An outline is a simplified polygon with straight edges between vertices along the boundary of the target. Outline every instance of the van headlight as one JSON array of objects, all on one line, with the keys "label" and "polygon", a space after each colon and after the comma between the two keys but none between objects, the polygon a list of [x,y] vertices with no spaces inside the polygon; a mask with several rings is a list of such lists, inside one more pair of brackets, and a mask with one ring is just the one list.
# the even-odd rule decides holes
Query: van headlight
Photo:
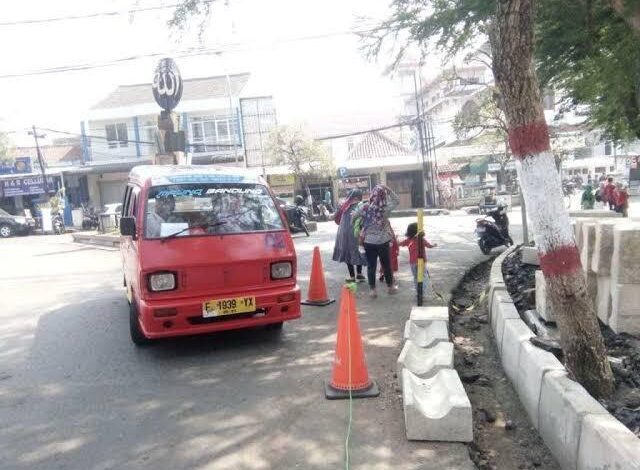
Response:
[{"label": "van headlight", "polygon": [[148,275],[148,281],[149,289],[154,292],[174,290],[176,287],[176,278],[174,273],[162,272],[164,273],[157,273]]},{"label": "van headlight", "polygon": [[288,262],[279,262],[271,264],[271,279],[284,279],[292,277],[292,263],[287,261]]}]

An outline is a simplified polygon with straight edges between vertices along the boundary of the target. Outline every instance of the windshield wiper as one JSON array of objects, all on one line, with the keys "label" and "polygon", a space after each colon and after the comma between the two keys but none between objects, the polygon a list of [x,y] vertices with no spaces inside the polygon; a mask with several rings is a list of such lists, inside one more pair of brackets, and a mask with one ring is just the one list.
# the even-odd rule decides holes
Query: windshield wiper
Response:
[{"label": "windshield wiper", "polygon": [[171,234],[160,238],[162,244],[167,240],[174,238],[183,233],[189,230],[194,228],[198,228],[202,229],[211,228],[223,225],[227,223],[226,221],[219,221],[217,222],[200,224],[192,226],[187,227]]}]

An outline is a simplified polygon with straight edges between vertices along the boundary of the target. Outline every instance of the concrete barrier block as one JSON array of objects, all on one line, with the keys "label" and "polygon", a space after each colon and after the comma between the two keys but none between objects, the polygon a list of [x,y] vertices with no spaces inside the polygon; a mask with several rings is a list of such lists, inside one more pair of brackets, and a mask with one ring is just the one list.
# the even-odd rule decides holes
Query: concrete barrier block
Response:
[{"label": "concrete barrier block", "polygon": [[426,326],[433,321],[449,321],[449,316],[448,307],[444,306],[421,306],[423,307],[413,306],[410,315],[410,320],[419,326]]},{"label": "concrete barrier block", "polygon": [[566,372],[556,371],[549,371],[544,376],[540,395],[539,432],[544,441],[560,465],[564,469],[576,468],[582,426],[584,418],[588,415],[608,415],[606,409],[590,396],[582,386],[569,378]]},{"label": "concrete barrier block", "polygon": [[439,370],[446,369],[453,369],[454,351],[453,343],[447,342],[440,342],[429,348],[421,348],[408,339],[405,343],[397,361],[397,376],[402,378],[402,370],[407,369],[421,379],[427,379],[436,375]]},{"label": "concrete barrier block", "polygon": [[610,276],[611,268],[611,261],[613,253],[614,243],[614,227],[619,221],[615,220],[601,220],[596,223],[595,232],[595,239],[593,251],[591,269],[600,276]]},{"label": "concrete barrier block", "polygon": [[580,252],[580,257],[583,270],[587,273],[591,271],[593,251],[595,244],[596,222],[589,222],[582,225],[582,248]]},{"label": "concrete barrier block", "polygon": [[551,353],[538,348],[528,341],[524,341],[520,343],[520,348],[518,366],[518,377],[516,383],[516,388],[521,401],[529,416],[534,427],[538,428],[539,424],[538,420],[539,412],[540,394],[543,378],[546,373],[551,370],[565,371],[564,367],[560,361]]},{"label": "concrete barrier block", "polygon": [[521,247],[522,261],[525,265],[526,264],[538,266],[540,265],[538,254],[536,247],[525,246]]},{"label": "concrete barrier block", "polygon": [[640,284],[640,223],[627,223],[614,226],[614,246],[611,265],[611,275],[613,284]]},{"label": "concrete barrier block", "polygon": [[489,317],[492,317],[493,313],[493,301],[496,295],[496,294],[500,293],[508,296],[506,285],[502,282],[500,283],[490,284],[487,299],[488,304]]},{"label": "concrete barrier block", "polygon": [[636,284],[612,284],[611,289],[611,314],[609,317],[609,326],[617,333],[627,333],[636,335],[640,334],[640,285]]},{"label": "concrete barrier block", "polygon": [[530,339],[534,334],[520,318],[515,319],[506,319],[504,322],[504,328],[500,350],[503,368],[506,374],[514,385],[517,385],[519,371],[518,370],[520,357],[521,343]]},{"label": "concrete barrier block", "polygon": [[576,245],[580,253],[582,251],[583,245],[583,225],[587,223],[592,223],[596,220],[592,218],[579,218],[575,220]]},{"label": "concrete barrier block", "polygon": [[448,322],[441,320],[434,321],[423,327],[418,326],[415,322],[409,320],[405,323],[404,338],[405,340],[409,340],[414,344],[421,348],[429,348],[440,342],[449,342]]},{"label": "concrete barrier block", "polygon": [[573,210],[569,211],[569,217],[578,219],[583,218],[610,218],[621,217],[621,214],[607,209],[589,209],[585,210]]},{"label": "concrete barrier block", "polygon": [[611,294],[611,276],[597,276],[597,287],[596,308],[597,316],[604,324],[608,324],[612,309]]},{"label": "concrete barrier block", "polygon": [[510,298],[505,299],[503,296],[496,296],[497,301],[493,302],[495,306],[494,310],[494,314],[491,318],[491,322],[492,330],[496,339],[496,344],[500,352],[502,351],[501,347],[505,321],[512,319],[520,319],[520,317],[515,306],[510,300]]},{"label": "concrete barrier block", "polygon": [[592,414],[584,417],[582,422],[577,461],[577,470],[640,470],[640,440],[634,434],[610,414]]},{"label": "concrete barrier block", "polygon": [[549,322],[555,321],[552,309],[547,295],[546,284],[546,280],[541,270],[537,270],[535,274],[536,296],[535,294],[536,304],[536,309],[541,317],[546,321]]},{"label": "concrete barrier block", "polygon": [[449,441],[454,442],[469,442],[473,441],[472,412],[471,405],[456,370],[440,370],[434,377],[427,379],[421,379],[405,368],[402,375],[403,385],[403,401],[406,435],[409,440]]}]

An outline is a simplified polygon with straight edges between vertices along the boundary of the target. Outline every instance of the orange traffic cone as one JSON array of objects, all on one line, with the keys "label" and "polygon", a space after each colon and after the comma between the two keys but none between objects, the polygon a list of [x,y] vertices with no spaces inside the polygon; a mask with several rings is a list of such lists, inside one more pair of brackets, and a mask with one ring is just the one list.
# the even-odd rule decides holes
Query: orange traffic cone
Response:
[{"label": "orange traffic cone", "polygon": [[363,350],[361,337],[356,310],[354,292],[346,286],[342,288],[334,365],[331,383],[325,383],[325,395],[327,399],[363,398],[378,396],[380,392],[376,382],[369,379],[365,356]]},{"label": "orange traffic cone", "polygon": [[314,248],[312,263],[312,267],[307,300],[300,302],[304,305],[321,306],[325,306],[335,302],[335,299],[331,299],[328,297],[324,274],[320,253],[319,246]]}]

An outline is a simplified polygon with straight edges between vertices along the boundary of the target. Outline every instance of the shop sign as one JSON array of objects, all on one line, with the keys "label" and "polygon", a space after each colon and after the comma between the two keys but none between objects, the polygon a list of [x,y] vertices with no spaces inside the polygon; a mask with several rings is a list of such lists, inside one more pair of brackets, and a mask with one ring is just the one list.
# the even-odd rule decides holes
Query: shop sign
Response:
[{"label": "shop sign", "polygon": [[274,187],[279,186],[293,186],[295,183],[295,175],[291,174],[287,174],[283,175],[269,175],[268,178],[269,184]]},{"label": "shop sign", "polygon": [[[3,195],[5,197],[40,194],[44,193],[43,176],[34,176],[32,177],[14,178],[0,181]],[[53,176],[47,176],[47,191],[50,192],[55,190],[55,184]]]}]

